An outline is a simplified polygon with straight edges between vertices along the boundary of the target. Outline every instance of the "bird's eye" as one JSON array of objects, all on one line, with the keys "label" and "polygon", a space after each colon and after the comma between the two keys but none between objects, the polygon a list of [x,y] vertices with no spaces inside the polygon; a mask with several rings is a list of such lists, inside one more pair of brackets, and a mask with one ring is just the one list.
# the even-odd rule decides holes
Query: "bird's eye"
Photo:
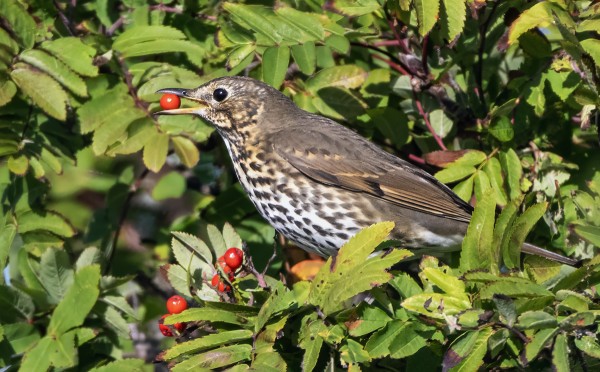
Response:
[{"label": "bird's eye", "polygon": [[213,98],[218,102],[220,102],[227,98],[228,94],[228,93],[225,89],[221,88],[217,88],[213,93]]}]

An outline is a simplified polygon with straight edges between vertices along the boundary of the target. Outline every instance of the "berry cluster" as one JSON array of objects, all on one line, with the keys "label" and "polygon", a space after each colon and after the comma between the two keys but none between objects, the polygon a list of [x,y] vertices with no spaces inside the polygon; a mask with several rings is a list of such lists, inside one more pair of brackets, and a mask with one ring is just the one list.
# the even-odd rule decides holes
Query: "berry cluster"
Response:
[{"label": "berry cluster", "polygon": [[[178,295],[174,295],[167,300],[166,305],[169,314],[164,314],[161,318],[161,320],[172,314],[176,314],[180,313],[188,308],[187,301],[182,297]],[[173,333],[170,327],[159,322],[159,328],[162,334],[167,337],[172,337]],[[186,327],[186,323],[176,323],[172,326],[179,332],[182,332]]]},{"label": "berry cluster", "polygon": [[[218,258],[217,263],[222,269],[227,276],[230,282],[235,279],[235,272],[242,266],[243,260],[243,251],[238,248],[229,248],[224,255]],[[229,292],[232,288],[223,281],[217,272],[213,277],[211,281],[211,285],[220,292]]]}]

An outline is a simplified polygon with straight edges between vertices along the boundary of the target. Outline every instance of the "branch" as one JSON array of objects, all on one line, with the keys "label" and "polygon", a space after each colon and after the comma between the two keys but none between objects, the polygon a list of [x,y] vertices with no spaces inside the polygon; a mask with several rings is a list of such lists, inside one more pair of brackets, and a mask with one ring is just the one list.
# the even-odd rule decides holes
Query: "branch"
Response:
[{"label": "branch", "polygon": [[373,58],[382,61],[390,66],[390,67],[404,75],[411,76],[412,76],[403,66],[399,64],[375,54],[371,54]]},{"label": "branch", "polygon": [[419,101],[415,92],[413,90],[413,95],[415,103],[420,114],[422,116],[429,131],[431,133],[435,140],[437,142],[441,149],[446,151],[447,149],[442,140],[433,128],[428,118],[428,116],[425,112],[420,101]]}]

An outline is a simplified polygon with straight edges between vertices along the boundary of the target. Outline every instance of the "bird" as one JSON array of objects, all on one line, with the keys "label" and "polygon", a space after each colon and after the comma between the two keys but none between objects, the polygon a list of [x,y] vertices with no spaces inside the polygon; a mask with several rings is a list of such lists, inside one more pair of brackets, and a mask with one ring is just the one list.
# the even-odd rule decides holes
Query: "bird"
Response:
[{"label": "bird", "polygon": [[[330,119],[301,109],[290,99],[278,90],[265,83],[249,77],[229,76],[212,80],[196,88],[169,88],[158,90],[159,94],[173,94],[194,102],[195,107],[185,107],[159,111],[158,115],[196,115],[211,123],[222,138],[229,154],[238,180],[262,217],[273,226],[276,231],[304,250],[326,257],[333,256],[357,232],[377,222],[392,221],[396,224],[389,237],[403,247],[419,252],[448,252],[460,249],[473,213],[473,207],[426,171],[384,150],[352,130]],[[522,252],[538,255],[565,264],[574,265],[577,261],[527,243],[522,246]]]}]

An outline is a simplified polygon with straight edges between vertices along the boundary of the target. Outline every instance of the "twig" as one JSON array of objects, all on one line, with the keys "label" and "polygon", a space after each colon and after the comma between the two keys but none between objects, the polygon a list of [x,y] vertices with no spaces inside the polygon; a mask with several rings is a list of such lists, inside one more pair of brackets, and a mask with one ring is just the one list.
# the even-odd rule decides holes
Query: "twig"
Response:
[{"label": "twig", "polygon": [[272,255],[268,260],[261,274],[264,276],[266,273],[269,267],[273,261],[277,256],[277,242],[279,235],[280,234],[276,232],[274,238],[273,247],[273,251]]},{"label": "twig", "polygon": [[55,0],[53,3],[56,10],[61,21],[67,30],[70,35],[74,37],[75,33],[72,27],[71,23],[69,19],[62,11],[57,1]]},{"label": "twig", "polygon": [[[410,75],[415,75],[410,72],[410,68],[399,59],[393,54],[385,50],[380,48],[373,44],[369,44],[360,42],[351,42],[351,45],[358,46],[370,49],[385,55],[389,58],[389,61],[400,66],[400,67]],[[386,61],[380,58],[376,58],[383,61],[387,63]],[[374,57],[377,55],[371,55]]]},{"label": "twig", "polygon": [[156,5],[150,6],[150,10],[155,10],[162,11],[168,13],[182,14],[183,13],[183,9],[181,9],[174,7],[170,7],[163,4],[160,4]]},{"label": "twig", "polygon": [[145,112],[147,116],[152,118],[151,114],[148,111],[148,105],[140,99],[137,94],[137,91],[133,84],[132,80],[132,76],[127,67],[122,57],[117,58],[117,59],[120,66],[123,72],[124,76],[125,82],[128,88],[130,94],[134,100],[136,105],[140,108]]},{"label": "twig", "polygon": [[114,236],[112,240],[111,244],[107,249],[109,250],[104,271],[105,274],[109,272],[110,268],[116,249],[121,230],[127,216],[129,210],[129,206],[133,197],[139,188],[144,178],[149,174],[149,169],[145,167],[140,175],[131,186],[127,196],[123,204]]},{"label": "twig", "polygon": [[258,282],[258,284],[261,288],[268,289],[269,287],[266,283],[264,279],[264,275],[257,271],[254,265],[250,255],[248,253],[248,248],[246,243],[244,241],[242,248],[247,258],[245,265],[244,263],[244,268],[251,272],[256,278]]},{"label": "twig", "polygon": [[386,8],[385,12],[389,27],[392,31],[395,37],[399,44],[399,45],[406,54],[410,54],[411,52],[407,45],[406,44],[405,40],[401,38],[396,28],[396,26],[394,22],[398,20],[392,18]]},{"label": "twig", "polygon": [[122,26],[125,20],[125,19],[122,15],[121,17],[107,29],[106,34],[108,36],[112,36],[116,30]]},{"label": "twig", "polygon": [[423,38],[422,49],[421,58],[422,68],[425,75],[425,76],[429,76],[429,71],[427,62],[428,56],[428,46],[429,36],[427,35]]},{"label": "twig", "polygon": [[399,64],[375,54],[371,54],[373,58],[382,61],[387,64],[392,68],[404,75],[411,76],[413,75],[408,72],[408,71]]},{"label": "twig", "polygon": [[444,144],[442,140],[439,136],[435,131],[430,122],[427,115],[424,110],[421,103],[418,99],[416,94],[413,90],[413,95],[415,103],[420,114],[423,118],[425,122],[426,126],[442,150],[447,150],[447,148]]},{"label": "twig", "polygon": [[426,164],[426,161],[424,159],[413,154],[408,154],[408,159],[412,161],[419,164]]},{"label": "twig", "polygon": [[397,40],[384,40],[380,41],[377,41],[370,44],[376,47],[383,46],[399,46],[402,44]]}]

